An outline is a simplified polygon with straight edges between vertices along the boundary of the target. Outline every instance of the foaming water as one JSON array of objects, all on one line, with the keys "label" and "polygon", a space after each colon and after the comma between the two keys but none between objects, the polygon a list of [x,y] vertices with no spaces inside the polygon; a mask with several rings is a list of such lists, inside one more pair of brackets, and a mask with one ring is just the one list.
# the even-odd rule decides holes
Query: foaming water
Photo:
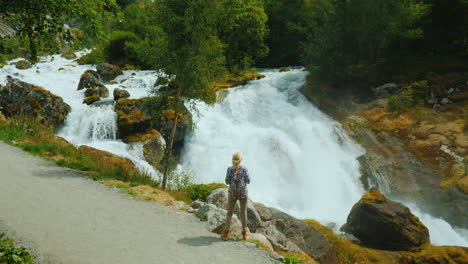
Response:
[{"label": "foaming water", "polygon": [[[230,163],[232,153],[239,151],[244,155],[243,165],[249,169],[252,181],[249,187],[249,194],[254,200],[282,210],[299,218],[313,218],[324,224],[335,224],[335,231],[346,222],[346,218],[352,207],[361,197],[364,192],[360,179],[359,165],[357,158],[365,152],[362,148],[350,140],[339,124],[326,116],[307,100],[299,91],[304,84],[307,73],[299,68],[290,72],[280,73],[276,70],[267,70],[261,73],[267,76],[242,87],[232,88],[222,103],[211,106],[199,103],[198,108],[200,112],[195,131],[187,140],[182,159],[183,166],[192,169],[198,182],[224,182],[226,170]],[[442,219],[435,218],[423,212],[415,204],[409,204],[410,209],[429,228],[432,243],[438,245],[454,245],[467,246],[467,229],[455,229]],[[379,185],[386,186],[386,181],[380,176]]]},{"label": "foaming water", "polygon": [[468,229],[455,229],[448,223],[444,220],[439,218],[432,217],[432,216],[421,211],[415,204],[409,203],[403,203],[409,207],[412,213],[420,218],[421,222],[429,229],[430,237],[432,244],[437,245],[456,245],[461,246],[468,247]]},{"label": "foaming water", "polygon": [[347,215],[354,202],[358,200],[364,191],[359,182],[359,164],[356,158],[363,154],[363,149],[349,140],[338,124],[323,114],[306,100],[298,90],[304,84],[307,73],[301,70],[294,70],[285,74],[273,70],[262,72],[266,77],[242,87],[230,89],[228,95],[222,103],[213,106],[199,105],[201,116],[197,123],[197,128],[187,142],[182,164],[192,168],[200,182],[223,182],[233,152],[240,151],[244,157],[243,163],[249,170],[251,175],[250,196],[255,200],[280,209],[302,218],[312,217],[324,222],[344,223]]},{"label": "foaming water", "polygon": [[[41,86],[62,98],[65,102],[71,106],[71,110],[61,128],[57,131],[57,135],[62,136],[76,146],[87,145],[132,160],[138,169],[158,178],[158,174],[151,165],[146,162],[143,157],[143,148],[141,144],[126,144],[117,138],[117,117],[113,105],[113,92],[115,88],[123,87],[131,94],[131,98],[140,98],[148,96],[149,90],[153,85],[159,73],[154,71],[126,71],[115,79],[113,84],[105,84],[109,91],[110,96],[90,106],[83,104],[84,94],[84,89],[79,91],[77,89],[80,77],[84,71],[91,69],[95,70],[95,65],[79,65],[72,60],[65,59],[59,55],[41,57],[41,61],[29,69],[19,70],[13,65],[7,65],[0,69],[0,84],[6,84],[8,76],[30,83]],[[87,51],[76,53],[79,57]],[[17,59],[10,62],[21,60]]]}]

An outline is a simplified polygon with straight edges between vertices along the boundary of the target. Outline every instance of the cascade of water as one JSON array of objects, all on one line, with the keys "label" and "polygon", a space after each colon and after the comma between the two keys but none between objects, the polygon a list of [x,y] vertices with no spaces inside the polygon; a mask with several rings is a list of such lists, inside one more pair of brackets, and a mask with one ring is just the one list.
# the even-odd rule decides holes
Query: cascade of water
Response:
[{"label": "cascade of water", "polygon": [[223,102],[212,107],[200,104],[201,119],[197,122],[197,128],[187,142],[183,160],[184,164],[193,168],[198,180],[204,182],[216,181],[220,182],[224,181],[224,174],[233,152],[238,151],[244,154],[244,162],[251,174],[253,183],[250,187],[250,192],[253,199],[284,210],[298,217],[313,217],[323,222],[344,223],[347,215],[354,202],[358,200],[364,191],[359,182],[359,165],[356,159],[364,152],[360,147],[349,140],[338,124],[323,114],[306,100],[297,90],[303,85],[307,72],[300,70],[295,70],[286,74],[279,73],[275,70],[263,72],[266,76],[263,80],[252,81],[249,85],[231,90]]},{"label": "cascade of water", "polygon": [[[359,179],[359,164],[357,160],[364,150],[350,140],[339,124],[330,119],[304,98],[298,90],[304,83],[307,72],[298,69],[285,73],[280,73],[275,70],[264,70],[266,78],[252,82],[246,86],[232,89],[222,103],[210,106],[199,103],[200,117],[195,116],[197,127],[188,139],[182,159],[184,167],[190,167],[200,182],[223,182],[226,170],[233,152],[239,151],[244,154],[244,165],[249,169],[252,179],[250,194],[253,199],[283,210],[299,218],[314,218],[324,223],[336,223],[337,228],[344,223],[351,207],[360,197],[364,191]],[[10,64],[0,69],[0,84],[5,84],[7,75],[41,86],[62,97],[73,108],[59,134],[76,145],[87,145],[131,159],[140,170],[156,175],[155,170],[143,159],[142,144],[126,144],[116,138],[116,116],[112,106],[112,98],[106,99],[98,106],[83,105],[84,91],[76,91],[80,76],[85,70],[95,68],[91,65],[81,65],[56,55],[43,58],[44,61],[27,70],[19,70]],[[446,222],[426,214],[414,205],[403,201],[429,227],[433,244],[468,246],[468,229],[454,229]],[[152,86],[157,75],[155,71],[125,71],[124,75],[116,78],[117,84],[107,84],[110,94],[121,85],[125,85],[132,98],[141,98],[148,95],[148,88]],[[385,180],[380,178],[378,185],[385,185]]]},{"label": "cascade of water", "polygon": [[[55,94],[62,97],[65,102],[71,106],[71,110],[58,134],[77,146],[86,145],[118,155],[132,160],[138,169],[155,177],[159,176],[153,167],[143,159],[143,144],[126,144],[117,138],[117,116],[114,110],[112,94],[114,89],[123,86],[130,92],[132,98],[141,98],[147,96],[159,72],[151,71],[126,71],[115,79],[116,84],[106,84],[111,97],[102,99],[100,104],[90,106],[83,104],[84,90],[78,91],[77,87],[81,75],[84,71],[95,68],[94,65],[79,65],[75,62],[64,58],[59,55],[41,57],[41,62],[34,65],[31,69],[19,70],[12,65],[4,66],[0,71],[0,83],[5,84],[9,76],[37,85],[41,86]],[[81,51],[78,56],[84,55]]]},{"label": "cascade of water", "polygon": [[[353,204],[359,200],[364,191],[360,179],[359,165],[357,158],[365,152],[362,148],[350,140],[339,124],[330,119],[304,98],[298,90],[304,83],[307,72],[297,69],[286,73],[280,73],[276,70],[267,70],[262,72],[266,77],[241,87],[231,89],[222,103],[210,107],[201,103],[198,106],[200,113],[194,133],[188,138],[182,160],[184,166],[192,169],[198,182],[223,182],[227,165],[229,166],[232,153],[239,151],[244,155],[243,164],[248,168],[251,175],[252,183],[249,187],[250,196],[255,200],[280,209],[300,218],[314,218],[325,224],[333,222],[338,229],[344,223]],[[410,208],[429,227],[433,244],[443,245],[467,245],[466,230],[455,230],[446,222],[421,212],[416,206],[411,204]],[[379,177],[379,186],[387,186],[386,179]]]}]

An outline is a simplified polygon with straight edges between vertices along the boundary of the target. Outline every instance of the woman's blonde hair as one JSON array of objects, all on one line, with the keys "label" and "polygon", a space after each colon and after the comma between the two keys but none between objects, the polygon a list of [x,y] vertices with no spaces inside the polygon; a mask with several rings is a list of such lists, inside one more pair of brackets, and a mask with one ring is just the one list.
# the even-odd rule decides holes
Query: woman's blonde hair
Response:
[{"label": "woman's blonde hair", "polygon": [[232,156],[232,163],[234,166],[238,166],[242,160],[242,157],[240,153],[239,152],[235,152]]}]

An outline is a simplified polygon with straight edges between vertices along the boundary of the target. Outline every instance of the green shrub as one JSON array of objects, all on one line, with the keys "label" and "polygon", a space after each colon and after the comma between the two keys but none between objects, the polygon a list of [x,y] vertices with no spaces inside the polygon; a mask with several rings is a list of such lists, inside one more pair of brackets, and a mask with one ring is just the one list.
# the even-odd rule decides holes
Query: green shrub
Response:
[{"label": "green shrub", "polygon": [[131,44],[137,43],[141,41],[139,37],[135,33],[127,31],[113,31],[110,37],[109,44],[105,47],[104,52],[105,58],[110,62],[116,64],[132,64],[137,65],[134,62],[138,57],[135,50],[135,46]]},{"label": "green shrub", "polygon": [[428,102],[432,92],[429,86],[427,81],[423,80],[424,81],[418,81],[414,82],[409,85],[402,91],[402,95],[414,103],[419,104],[423,104]]},{"label": "green shrub", "polygon": [[28,251],[24,248],[20,247],[16,247],[11,239],[5,238],[5,236],[2,232],[0,235],[0,263],[11,264],[34,264],[32,257]]},{"label": "green shrub", "polygon": [[192,171],[190,170],[183,170],[176,169],[171,172],[169,176],[169,182],[168,184],[170,189],[180,191],[188,187],[192,184],[192,178],[193,180]]},{"label": "green shrub", "polygon": [[407,110],[410,104],[410,102],[406,97],[399,95],[389,96],[388,101],[387,110],[391,112],[396,112],[394,113],[400,114]]},{"label": "green shrub", "polygon": [[106,62],[106,60],[104,56],[104,53],[102,48],[96,48],[89,53],[81,57],[78,61],[79,64],[97,64],[101,63]]},{"label": "green shrub", "polygon": [[289,255],[282,259],[283,264],[284,263],[293,264],[304,264],[304,261],[295,257],[291,255]]},{"label": "green shrub", "polygon": [[187,195],[190,199],[195,200],[197,200],[206,201],[211,192],[210,191],[205,184],[194,184],[187,187]]},{"label": "green shrub", "polygon": [[210,184],[192,184],[190,185],[185,189],[187,193],[187,197],[188,197],[192,200],[200,200],[206,202],[207,198],[215,189],[222,188],[226,188],[227,186],[223,184],[219,183],[212,183]]}]

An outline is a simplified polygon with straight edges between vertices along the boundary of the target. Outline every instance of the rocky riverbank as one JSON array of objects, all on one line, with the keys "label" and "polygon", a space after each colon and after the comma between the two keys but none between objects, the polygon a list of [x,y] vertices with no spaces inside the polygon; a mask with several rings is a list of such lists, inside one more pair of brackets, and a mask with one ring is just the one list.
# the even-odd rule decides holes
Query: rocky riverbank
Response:
[{"label": "rocky riverbank", "polygon": [[[336,89],[315,88],[308,86],[303,91],[306,96],[318,105],[321,109],[341,122],[353,139],[366,149],[366,154],[360,157],[362,181],[366,188],[376,186],[391,196],[406,200],[416,201],[418,205],[437,217],[442,217],[458,227],[468,228],[468,192],[467,188],[468,176],[468,164],[466,164],[468,151],[468,125],[467,121],[468,87],[465,73],[436,75],[417,89],[415,84],[396,83],[386,84],[372,89],[366,94],[359,93],[357,88],[343,90],[340,95]],[[433,97],[423,102],[408,104],[411,100],[416,101],[416,94],[421,93],[423,89],[431,90]],[[394,110],[396,102],[401,109]],[[415,83],[421,86],[422,81]]]}]

